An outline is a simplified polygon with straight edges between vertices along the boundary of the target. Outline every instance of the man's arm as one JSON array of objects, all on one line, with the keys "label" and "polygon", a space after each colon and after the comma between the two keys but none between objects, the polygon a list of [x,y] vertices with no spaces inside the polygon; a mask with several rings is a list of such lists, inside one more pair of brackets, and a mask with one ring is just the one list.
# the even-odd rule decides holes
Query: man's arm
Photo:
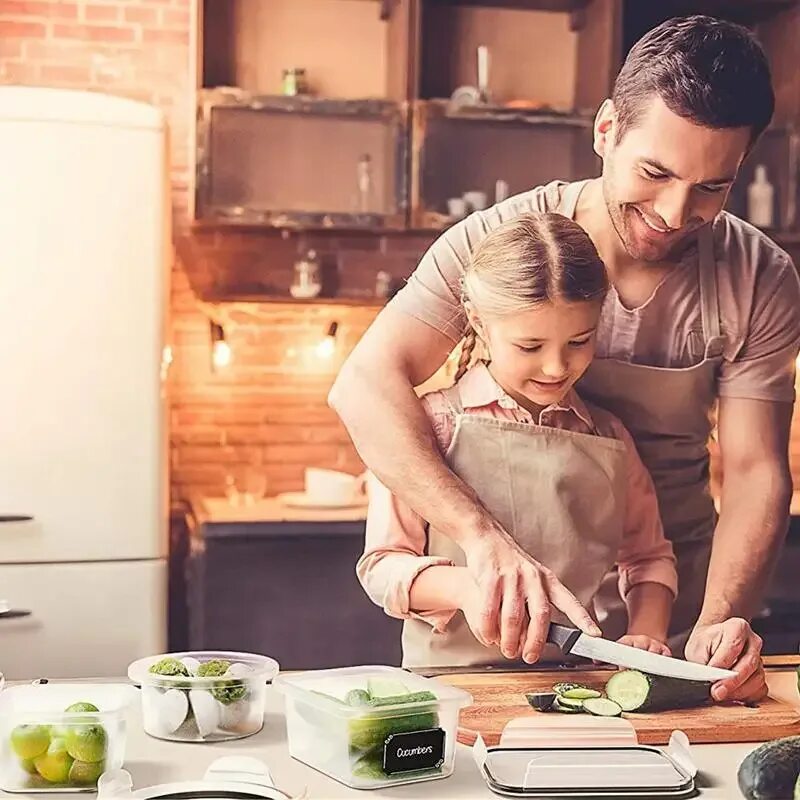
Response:
[{"label": "man's arm", "polygon": [[485,603],[479,637],[485,644],[498,643],[507,657],[517,657],[525,648],[537,658],[546,637],[550,602],[561,610],[581,629],[599,636],[599,629],[574,596],[549,571],[524,552],[483,507],[473,491],[448,468],[438,450],[428,420],[413,387],[425,381],[444,362],[454,343],[446,336],[409,315],[388,307],[378,316],[347,359],[329,395],[329,402],[344,422],[360,456],[380,481],[429,523],[459,544],[467,555],[467,565],[482,591]]},{"label": "man's arm", "polygon": [[687,645],[687,655],[717,666],[730,667],[739,672],[739,677],[721,683],[714,690],[718,700],[730,695],[743,700],[761,692],[760,660],[761,640],[745,623],[755,612],[786,533],[792,484],[788,461],[788,444],[793,404],[788,403],[721,397],[718,427],[723,474],[720,518],[715,533],[706,591],[701,615]]}]

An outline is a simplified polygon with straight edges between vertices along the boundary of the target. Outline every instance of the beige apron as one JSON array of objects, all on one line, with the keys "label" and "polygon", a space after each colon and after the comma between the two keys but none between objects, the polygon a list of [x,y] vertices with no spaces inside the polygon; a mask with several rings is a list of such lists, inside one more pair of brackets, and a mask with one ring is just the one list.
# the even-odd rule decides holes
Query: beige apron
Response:
[{"label": "beige apron", "polygon": [[[724,340],[721,334],[712,228],[708,226],[701,230],[698,243],[698,274],[705,353],[701,362],[689,368],[663,368],[609,359],[595,359],[578,385],[581,396],[617,415],[632,434],[641,457],[655,484],[665,533],[672,542],[677,560],[679,592],[673,611],[670,643],[676,652],[681,652],[688,632],[697,620],[703,602],[713,533],[717,517],[709,489],[709,457],[707,445],[712,426],[711,415],[717,396],[717,373],[722,360]],[[597,599],[598,620],[606,636],[616,639],[627,631],[627,613],[618,592],[615,572],[606,577]],[[560,212],[572,219],[580,192],[586,183],[569,184],[562,198]]]},{"label": "beige apron", "polygon": [[[624,526],[626,458],[625,445],[616,439],[515,422],[464,414],[456,386],[444,392],[456,417],[455,433],[445,458],[452,470],[474,489],[482,503],[524,550],[549,567],[588,608],[603,579],[616,560]],[[436,633],[429,624],[417,619],[406,620],[403,629],[403,665],[407,667],[458,666],[507,662],[497,647],[485,647],[477,641],[460,610],[442,633]],[[432,529],[428,535],[428,554],[450,558],[456,565],[465,566],[465,554],[452,540]],[[544,659],[564,660],[552,646]],[[553,614],[553,618],[564,622],[564,617]]]}]

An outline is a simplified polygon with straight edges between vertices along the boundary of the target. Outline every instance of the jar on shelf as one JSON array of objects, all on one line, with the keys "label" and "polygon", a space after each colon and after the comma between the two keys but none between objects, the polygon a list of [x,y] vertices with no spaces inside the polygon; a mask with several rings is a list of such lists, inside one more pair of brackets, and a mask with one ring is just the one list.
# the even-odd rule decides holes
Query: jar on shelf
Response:
[{"label": "jar on shelf", "polygon": [[290,287],[290,294],[296,299],[307,299],[316,297],[320,294],[322,287],[322,274],[320,261],[315,250],[309,249],[304,257],[295,262],[293,282]]},{"label": "jar on shelf", "polygon": [[289,68],[282,71],[282,91],[284,95],[289,96],[308,94],[308,88],[306,76],[306,70],[303,68]]}]

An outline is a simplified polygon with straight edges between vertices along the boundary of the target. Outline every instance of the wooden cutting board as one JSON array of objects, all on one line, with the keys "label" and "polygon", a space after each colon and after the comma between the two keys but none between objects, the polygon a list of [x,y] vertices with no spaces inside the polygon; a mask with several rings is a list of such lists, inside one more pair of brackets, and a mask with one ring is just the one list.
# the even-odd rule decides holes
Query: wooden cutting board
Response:
[{"label": "wooden cutting board", "polygon": [[[634,725],[640,744],[667,744],[671,733],[677,729],[685,731],[691,743],[714,743],[757,742],[780,737],[800,734],[800,711],[781,701],[769,697],[754,707],[731,703],[710,705],[705,707],[643,714],[627,713],[623,715]],[[566,680],[602,690],[611,673],[607,670],[589,671],[570,670],[566,671],[494,672],[437,675],[436,680],[464,689],[473,696],[474,704],[461,711],[458,732],[458,741],[471,746],[479,733],[489,747],[498,745],[503,728],[511,719],[542,714],[529,707],[525,693],[550,690],[555,683]]]}]

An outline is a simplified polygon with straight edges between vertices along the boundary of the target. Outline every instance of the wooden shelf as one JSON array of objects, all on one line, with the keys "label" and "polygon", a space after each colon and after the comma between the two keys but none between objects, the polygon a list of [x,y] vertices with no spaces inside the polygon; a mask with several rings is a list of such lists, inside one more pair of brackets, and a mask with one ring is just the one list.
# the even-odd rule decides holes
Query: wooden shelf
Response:
[{"label": "wooden shelf", "polygon": [[449,100],[441,99],[417,101],[417,107],[426,106],[430,115],[437,115],[452,120],[491,122],[503,123],[510,122],[522,122],[533,125],[542,125],[592,128],[594,115],[578,111],[564,112],[544,108],[540,109],[535,108],[513,107],[501,105],[480,105],[455,108]]},{"label": "wooden shelf", "polygon": [[212,304],[279,304],[297,306],[326,305],[349,307],[356,307],[381,309],[387,302],[379,298],[361,297],[318,297],[306,299],[299,299],[288,296],[279,296],[267,294],[251,293],[208,293],[201,298],[204,302]]}]

